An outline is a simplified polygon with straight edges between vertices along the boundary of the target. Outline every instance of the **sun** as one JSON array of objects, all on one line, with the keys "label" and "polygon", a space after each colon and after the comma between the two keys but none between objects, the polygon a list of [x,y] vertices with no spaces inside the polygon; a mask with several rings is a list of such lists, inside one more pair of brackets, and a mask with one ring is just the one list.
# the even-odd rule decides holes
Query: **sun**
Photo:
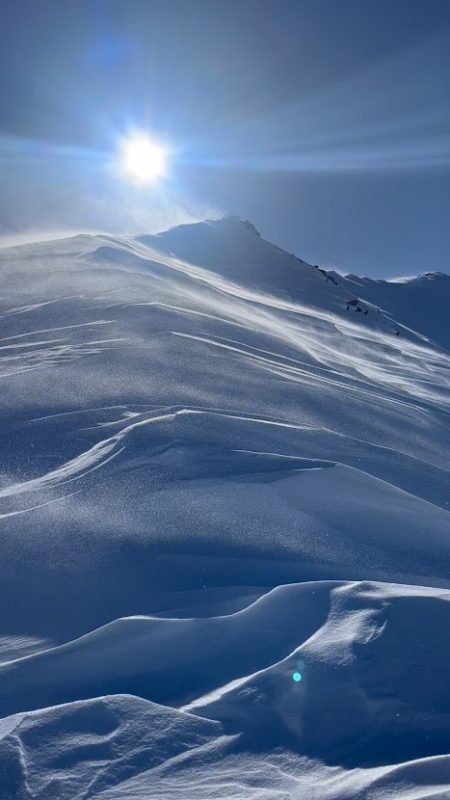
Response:
[{"label": "sun", "polygon": [[147,134],[141,133],[131,135],[123,141],[121,151],[121,162],[123,173],[136,182],[141,183],[151,183],[160,179],[166,174],[168,165],[168,154],[167,149],[153,139]]}]

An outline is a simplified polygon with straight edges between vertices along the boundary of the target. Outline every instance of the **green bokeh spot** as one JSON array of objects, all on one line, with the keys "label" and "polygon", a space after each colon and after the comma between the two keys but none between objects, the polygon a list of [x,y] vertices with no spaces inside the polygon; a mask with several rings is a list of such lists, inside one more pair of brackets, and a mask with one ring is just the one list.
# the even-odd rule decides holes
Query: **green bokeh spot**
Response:
[{"label": "green bokeh spot", "polygon": [[300,682],[302,678],[301,673],[299,672],[294,672],[292,675],[292,680],[293,678],[294,682]]}]

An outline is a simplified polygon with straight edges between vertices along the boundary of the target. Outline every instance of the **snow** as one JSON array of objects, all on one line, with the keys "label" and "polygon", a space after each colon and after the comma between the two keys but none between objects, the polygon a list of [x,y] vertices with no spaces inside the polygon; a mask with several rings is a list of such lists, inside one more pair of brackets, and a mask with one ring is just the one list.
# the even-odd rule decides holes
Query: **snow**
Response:
[{"label": "snow", "polygon": [[1,415],[0,528],[0,798],[15,799],[224,798],[249,799],[445,798],[450,794],[450,715],[447,658],[450,646],[450,561],[448,412],[450,364],[447,314],[450,278],[438,272],[395,283],[340,275],[311,266],[265,241],[252,226],[232,216],[148,236],[86,235],[1,249],[0,346]]},{"label": "snow", "polygon": [[354,291],[363,299],[377,305],[381,305],[385,312],[411,329],[418,329],[433,342],[448,350],[450,349],[450,332],[447,317],[450,298],[450,276],[441,272],[429,272],[422,275],[390,281],[375,280],[353,276],[340,277],[340,285]]}]

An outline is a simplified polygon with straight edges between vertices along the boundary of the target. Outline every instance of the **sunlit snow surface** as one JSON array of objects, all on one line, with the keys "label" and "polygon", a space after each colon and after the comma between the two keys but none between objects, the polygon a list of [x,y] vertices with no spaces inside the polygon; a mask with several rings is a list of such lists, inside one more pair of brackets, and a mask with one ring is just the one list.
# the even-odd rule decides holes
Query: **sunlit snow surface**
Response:
[{"label": "sunlit snow surface", "polygon": [[397,284],[323,272],[266,243],[251,226],[231,217],[147,237],[84,236],[0,250],[0,447],[0,800],[217,800],[441,798],[450,797],[450,564],[449,483],[450,278],[437,272]]}]

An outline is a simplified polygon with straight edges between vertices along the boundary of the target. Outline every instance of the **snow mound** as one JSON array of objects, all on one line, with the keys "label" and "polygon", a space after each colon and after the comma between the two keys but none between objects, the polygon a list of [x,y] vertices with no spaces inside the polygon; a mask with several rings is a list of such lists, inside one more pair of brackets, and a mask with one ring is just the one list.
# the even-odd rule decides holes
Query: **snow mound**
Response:
[{"label": "snow mound", "polygon": [[275,658],[282,658],[301,642],[307,639],[326,621],[329,605],[329,592],[334,582],[316,582],[278,587],[245,608],[231,615],[196,619],[161,619],[148,616],[130,617],[115,621],[67,644],[3,664],[0,673],[0,713],[4,715],[34,707],[51,705],[101,693],[135,693],[155,701],[178,705],[225,682],[270,665]]},{"label": "snow mound", "polygon": [[221,738],[221,730],[218,724],[197,718],[129,696],[112,696],[45,709],[35,713],[19,714],[0,721],[0,773],[2,777],[2,797],[6,800],[31,797],[42,800],[55,796],[59,799],[103,796],[105,791],[128,781],[131,777],[177,760],[179,756],[194,751],[199,754],[213,741]]},{"label": "snow mound", "polygon": [[329,764],[338,763],[349,767],[389,764],[394,756],[401,761],[446,754],[450,749],[450,700],[447,689],[448,675],[446,654],[450,645],[450,592],[384,584],[357,583],[331,587],[329,612],[325,624],[286,658],[264,670],[236,681],[186,706],[185,710],[223,721],[233,731],[245,731],[259,748],[263,741],[266,748],[287,744],[301,752]]}]

